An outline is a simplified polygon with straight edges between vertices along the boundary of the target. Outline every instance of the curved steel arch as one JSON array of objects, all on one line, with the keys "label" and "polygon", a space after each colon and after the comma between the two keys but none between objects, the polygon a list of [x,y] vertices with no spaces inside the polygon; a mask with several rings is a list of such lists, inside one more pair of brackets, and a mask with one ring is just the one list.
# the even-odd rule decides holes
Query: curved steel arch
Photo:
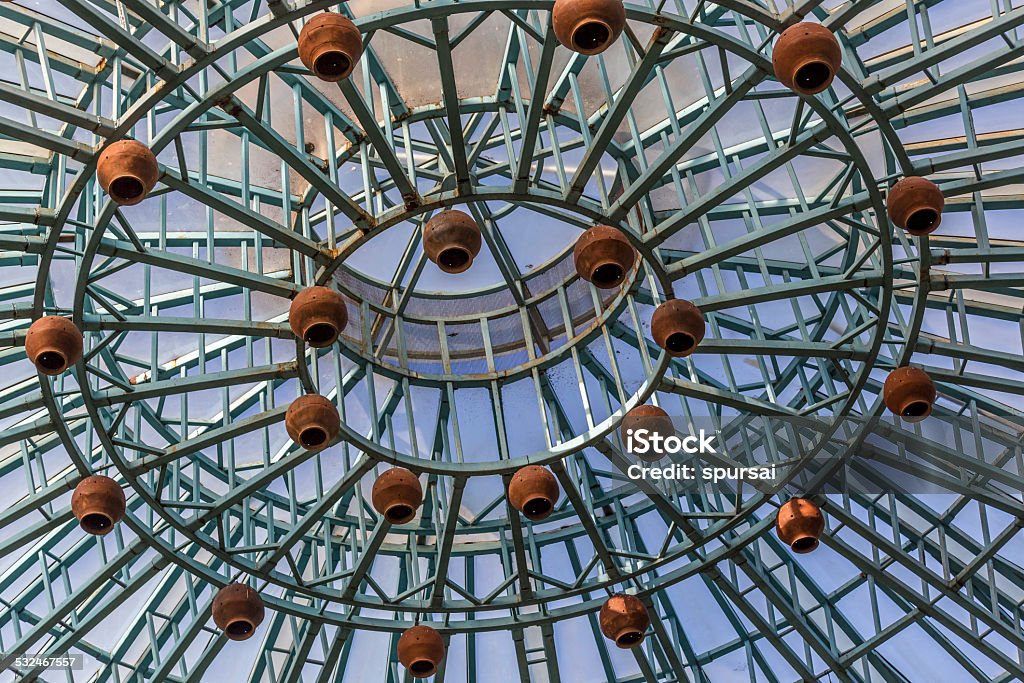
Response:
[{"label": "curved steel arch", "polygon": [[[1018,199],[993,192],[1019,181],[1019,135],[977,133],[972,113],[1014,98],[1013,90],[967,92],[987,76],[1012,76],[1021,10],[1011,9],[946,34],[915,23],[908,60],[871,49],[881,34],[907,22],[905,5],[873,15],[875,3],[850,1],[829,12],[812,0],[777,10],[750,1],[626,7],[631,26],[614,55],[569,58],[559,73],[546,0],[438,1],[356,16],[368,45],[358,76],[333,94],[294,65],[297,22],[336,3],[113,3],[72,0],[82,28],[16,5],[0,6],[0,20],[24,35],[1,43],[22,78],[0,87],[3,168],[16,189],[5,194],[0,258],[12,269],[0,356],[15,372],[0,393],[0,474],[25,480],[0,518],[6,567],[0,628],[16,635],[0,661],[8,668],[20,648],[83,652],[99,664],[92,679],[201,680],[224,666],[226,641],[207,626],[212,590],[238,577],[255,582],[272,610],[251,668],[240,680],[333,680],[351,672],[397,681],[394,635],[414,620],[434,621],[451,645],[444,676],[484,680],[500,657],[480,644],[502,633],[521,680],[561,680],[588,666],[587,680],[725,680],[722,667],[742,666],[742,680],[893,680],[925,671],[944,656],[969,679],[1010,680],[1024,673],[1004,644],[1022,648],[1014,541],[1019,525],[1019,355],[987,338],[1020,320],[1016,240],[991,236],[985,217],[1021,210]],[[812,415],[832,424],[811,454],[790,465],[787,481],[817,496],[831,521],[822,555],[833,565],[789,555],[767,531],[785,491],[737,492],[734,501],[628,481],[614,429],[624,410],[651,397],[681,416]],[[568,265],[568,242],[528,273],[510,250],[517,214],[582,226],[603,219],[624,227],[644,257],[629,288],[606,299],[579,281]],[[418,225],[430,210],[466,204],[484,225],[497,279],[451,296],[418,284],[427,265],[418,245]],[[808,14],[837,31],[844,45],[844,69],[833,91],[802,101],[769,78],[771,37]],[[848,415],[877,416],[884,372],[908,361],[926,366],[943,390],[936,416],[950,426],[954,446],[908,425],[865,422],[838,444],[829,438]],[[971,208],[971,229],[908,242],[885,221],[882,190],[908,172],[938,176],[952,217]],[[97,191],[92,168],[102,146],[127,134],[152,142],[162,162],[161,188],[139,210],[117,210]],[[283,315],[288,297],[305,285],[332,280],[347,294],[357,322],[339,349],[315,353],[292,341]],[[28,323],[42,312],[71,314],[87,333],[87,355],[72,374],[53,381],[31,373],[18,348]],[[88,472],[116,473],[131,490],[127,522],[106,540],[83,539],[67,506],[69,490]],[[683,362],[666,359],[645,337],[651,307],[669,295],[693,297],[709,313],[709,334],[699,354]],[[317,389],[345,408],[345,438],[320,455],[297,450],[283,437],[281,400]],[[424,517],[410,528],[392,529],[370,509],[364,493],[372,468],[397,461],[426,476]],[[608,650],[596,627],[595,610],[614,586],[636,588],[653,616],[652,638],[629,659]],[[505,509],[502,481],[526,461],[550,464],[567,498],[545,525],[524,524]],[[379,47],[382,35],[428,49],[439,57],[440,104],[408,104]],[[458,98],[455,51],[493,20],[507,36],[493,93]],[[353,266],[388,230],[410,234],[390,283]],[[959,112],[969,133],[923,145],[899,133]],[[829,495],[823,485],[839,469],[866,477],[889,494]],[[958,497],[941,511],[887,477],[900,471]],[[588,661],[568,664],[559,635],[580,627],[593,633]],[[705,95],[680,107],[673,100],[679,72],[698,75]],[[732,144],[729,113],[747,107],[760,132]],[[214,172],[228,145],[239,145],[240,179]],[[761,439],[752,444],[782,462],[797,445]],[[792,196],[764,199],[779,186],[774,174],[787,175]],[[637,120],[660,105],[665,116],[646,129]],[[130,600],[139,602],[128,624],[113,623]],[[460,419],[482,405],[492,424]],[[893,648],[924,643],[922,659]],[[920,11],[938,15],[951,4],[937,1]],[[338,174],[358,168],[360,188]],[[814,159],[836,163],[825,179]],[[709,600],[702,615],[687,598]]]}]

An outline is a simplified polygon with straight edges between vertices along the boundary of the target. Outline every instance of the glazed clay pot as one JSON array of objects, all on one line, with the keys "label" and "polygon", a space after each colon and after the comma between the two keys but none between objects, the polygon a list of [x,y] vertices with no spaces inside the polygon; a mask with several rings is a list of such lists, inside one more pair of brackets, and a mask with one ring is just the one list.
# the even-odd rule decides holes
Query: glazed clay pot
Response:
[{"label": "glazed clay pot", "polygon": [[595,55],[603,52],[615,42],[625,27],[626,15],[622,0],[556,0],[552,10],[552,24],[555,35],[561,44],[569,49],[584,55]]},{"label": "glazed clay pot", "polygon": [[212,615],[215,623],[232,641],[244,641],[251,637],[264,619],[265,609],[263,602],[258,593],[247,585],[234,583],[221,588],[215,596],[212,607]]},{"label": "glazed clay pot", "polygon": [[640,599],[632,595],[619,593],[611,596],[601,607],[599,618],[601,631],[607,638],[613,640],[620,649],[627,649],[638,647],[644,639],[646,631],[650,625],[650,620],[646,607]]},{"label": "glazed clay pot", "polygon": [[400,636],[397,646],[397,654],[400,662],[414,678],[425,678],[434,675],[445,656],[445,647],[441,635],[432,627],[425,625],[417,625],[408,629]]},{"label": "glazed clay pot", "polygon": [[289,324],[294,334],[302,339],[309,345],[316,348],[324,348],[333,344],[346,326],[348,321],[347,307],[342,296],[330,288],[319,286],[313,286],[300,291],[292,301],[289,311]]},{"label": "glazed clay pot", "polygon": [[330,400],[318,394],[306,394],[295,399],[287,409],[285,419],[286,429],[291,439],[298,445],[310,451],[319,450],[326,447],[340,432],[340,417],[336,407]]},{"label": "glazed clay pot", "polygon": [[25,339],[25,351],[28,358],[41,373],[52,376],[60,374],[81,359],[83,351],[83,335],[70,319],[60,316],[45,316],[34,321],[30,326]]},{"label": "glazed clay pot", "polygon": [[584,232],[578,239],[574,247],[573,256],[576,269],[580,277],[603,289],[611,289],[621,284],[637,259],[635,250],[621,231],[610,226],[598,225]]},{"label": "glazed clay pot", "polygon": [[456,210],[446,210],[435,215],[428,221],[423,230],[423,248],[429,259],[447,273],[460,273],[467,270],[481,250],[482,240],[480,229],[472,217],[464,212]]},{"label": "glazed clay pot", "polygon": [[114,143],[105,148],[100,155],[97,165],[97,179],[102,188],[115,203],[125,206],[135,205],[143,201],[156,184],[159,177],[159,167],[156,157],[146,145],[134,140],[123,140]]},{"label": "glazed clay pot", "polygon": [[360,31],[350,19],[338,13],[325,12],[309,20],[303,27],[298,40],[299,60],[322,81],[337,82],[349,77],[353,71],[363,51],[363,46]]},{"label": "glazed clay pot", "polygon": [[795,553],[802,554],[811,552],[818,547],[820,537],[824,529],[825,522],[819,507],[811,501],[803,498],[796,497],[781,506],[778,512],[776,522],[776,532],[781,541],[787,544]]},{"label": "glazed clay pot", "polygon": [[915,367],[901,367],[894,370],[887,376],[883,388],[883,399],[888,409],[908,422],[920,422],[931,414],[936,395],[936,389],[933,381],[925,371]]},{"label": "glazed clay pot", "polygon": [[647,452],[641,452],[629,449],[630,437],[630,429],[635,434],[639,430],[646,430],[650,433],[659,435],[663,439],[676,434],[671,418],[668,413],[659,407],[651,405],[640,405],[629,411],[623,418],[620,429],[620,433],[624,447],[628,453],[644,461],[654,462],[662,458],[666,453],[654,449],[653,445],[649,444]]},{"label": "glazed clay pot", "polygon": [[810,95],[820,93],[830,86],[841,64],[842,52],[839,44],[833,33],[819,23],[801,22],[790,27],[781,34],[775,44],[772,54],[772,60],[776,78],[787,87],[801,94]]},{"label": "glazed clay pot", "polygon": [[122,488],[111,478],[101,475],[93,475],[82,479],[76,487],[72,496],[71,504],[72,512],[85,532],[94,535],[107,535],[123,517],[126,509],[126,499]]},{"label": "glazed clay pot", "polygon": [[656,308],[651,321],[652,336],[656,344],[667,351],[672,357],[684,357],[692,354],[705,335],[706,325],[701,310],[688,300],[674,299],[665,302]]},{"label": "glazed clay pot", "polygon": [[528,465],[518,470],[511,479],[508,489],[508,498],[513,507],[518,510],[526,517],[532,521],[541,521],[550,515],[559,498],[560,492],[556,478],[547,468],[536,465]]},{"label": "glazed clay pot", "polygon": [[924,178],[911,176],[902,179],[891,188],[887,197],[887,211],[891,221],[898,227],[915,236],[920,236],[931,233],[939,227],[945,203],[943,192],[934,183]]},{"label": "glazed clay pot", "polygon": [[377,512],[381,514],[393,525],[408,523],[414,519],[423,499],[423,491],[418,477],[407,469],[396,467],[383,472],[374,483],[371,494],[372,505]]}]

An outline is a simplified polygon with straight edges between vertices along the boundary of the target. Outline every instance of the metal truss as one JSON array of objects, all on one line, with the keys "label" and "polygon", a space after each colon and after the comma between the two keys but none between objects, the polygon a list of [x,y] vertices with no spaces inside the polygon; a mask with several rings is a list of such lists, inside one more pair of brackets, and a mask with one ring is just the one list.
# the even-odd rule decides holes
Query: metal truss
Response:
[{"label": "metal truss", "polygon": [[[7,378],[0,388],[0,680],[63,680],[64,673],[15,670],[16,652],[84,653],[88,668],[72,681],[410,681],[393,653],[398,634],[416,621],[435,625],[449,646],[437,681],[1008,681],[1024,679],[1022,287],[1020,105],[1023,8],[995,0],[752,0],[627,2],[628,29],[608,54],[585,58],[556,45],[548,0],[432,0],[407,4],[287,0],[0,2],[0,362]],[[710,491],[628,479],[617,427],[626,410],[653,401],[684,421],[708,420],[784,470],[787,487]],[[833,88],[814,98],[797,97],[773,79],[770,48],[780,30],[808,17],[839,35],[844,65]],[[353,17],[367,48],[352,79],[327,87],[298,65],[296,39],[304,20],[328,8]],[[440,208],[469,210],[484,230],[479,279],[441,278],[422,252],[420,226]],[[160,184],[143,205],[118,208],[97,186],[94,164],[106,140],[142,139],[160,159]],[[570,256],[576,233],[599,221],[623,228],[642,257],[620,292],[598,291],[577,277]],[[340,345],[315,351],[295,342],[287,323],[288,299],[307,285],[331,283],[342,292],[353,314]],[[909,238],[885,219],[884,190],[902,175],[929,175],[947,196],[944,228],[929,238]],[[21,349],[28,325],[43,312],[69,315],[86,334],[85,358],[54,380],[35,373]],[[908,362],[928,369],[942,394],[933,420],[919,425],[874,421],[886,372]],[[70,491],[90,472],[116,477],[128,492],[128,516],[109,537],[84,536],[70,511]],[[708,316],[708,335],[693,357],[672,360],[648,339],[652,308],[672,295],[694,300]],[[303,451],[286,438],[283,413],[293,397],[315,389],[338,404],[343,438],[320,453]],[[230,643],[209,620],[213,592],[239,577],[251,579],[270,609],[256,640]],[[422,516],[394,529],[368,503],[372,477],[395,462],[426,476]],[[653,622],[643,648],[619,652],[600,635],[596,612],[609,593],[627,587],[643,598]],[[794,557],[771,531],[777,507],[795,492],[811,495],[827,513],[822,549]],[[549,465],[564,497],[545,523],[526,523],[504,498],[510,475],[528,462]],[[806,439],[747,433],[730,421],[738,415],[813,418],[820,428]],[[840,493],[825,485],[842,472],[872,485]]]}]

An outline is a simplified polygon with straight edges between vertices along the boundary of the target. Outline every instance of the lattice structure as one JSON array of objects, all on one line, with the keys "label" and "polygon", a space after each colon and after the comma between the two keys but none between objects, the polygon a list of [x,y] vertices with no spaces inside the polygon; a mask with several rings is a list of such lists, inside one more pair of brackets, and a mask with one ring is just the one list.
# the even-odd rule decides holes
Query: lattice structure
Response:
[{"label": "lattice structure", "polygon": [[[0,3],[0,343],[0,492],[0,680],[149,681],[408,681],[395,653],[398,635],[417,622],[437,628],[448,648],[436,681],[1008,681],[1024,679],[1021,408],[1022,289],[1021,110],[1024,7],[993,0],[682,0],[626,4],[627,28],[608,52],[588,57],[559,46],[550,23],[552,0],[289,1],[23,0]],[[783,469],[780,486],[707,490],[629,479],[618,427],[626,410],[654,402],[685,423],[709,422]],[[775,79],[771,53],[781,30],[805,19],[828,27],[842,45],[842,69],[825,93],[800,97]],[[304,23],[326,9],[353,18],[366,46],[351,78],[326,84],[299,63],[296,40]],[[137,206],[115,205],[96,180],[99,152],[124,137],[145,142],[160,163],[157,188]],[[571,253],[577,236],[596,222],[621,228],[640,255],[621,288],[599,290],[577,276]],[[422,226],[446,207],[468,212],[482,229],[483,248],[469,272],[444,275],[423,252]],[[349,322],[339,343],[317,350],[295,339],[288,322],[289,300],[309,285],[330,285],[346,298]],[[68,316],[86,335],[83,360],[55,378],[37,373],[23,349],[29,324],[44,314]],[[888,188],[903,176],[928,176],[947,200],[940,230],[920,238],[893,227],[885,212]],[[888,371],[909,364],[926,369],[940,390],[933,419],[876,423]],[[71,511],[71,491],[89,473],[113,477],[127,493],[127,515],[108,536],[85,535]],[[690,299],[704,311],[708,333],[692,357],[671,359],[651,339],[651,312],[670,298]],[[284,431],[288,403],[308,391],[327,396],[342,415],[341,437],[320,452],[297,447]],[[253,639],[231,643],[210,619],[215,591],[233,581],[258,589],[268,613]],[[425,501],[412,523],[392,526],[370,506],[373,478],[394,464],[420,475]],[[779,507],[794,494],[808,495],[824,509],[827,525],[816,553],[796,556],[771,532]],[[611,592],[638,594],[652,621],[642,647],[620,651],[599,632],[598,611]],[[527,463],[548,466],[563,495],[549,519],[530,523],[506,501],[509,479]],[[789,442],[737,428],[737,415],[813,418],[821,438]],[[84,672],[15,671],[16,653],[84,654]],[[823,484],[839,471],[861,475],[874,490],[834,493]]]}]

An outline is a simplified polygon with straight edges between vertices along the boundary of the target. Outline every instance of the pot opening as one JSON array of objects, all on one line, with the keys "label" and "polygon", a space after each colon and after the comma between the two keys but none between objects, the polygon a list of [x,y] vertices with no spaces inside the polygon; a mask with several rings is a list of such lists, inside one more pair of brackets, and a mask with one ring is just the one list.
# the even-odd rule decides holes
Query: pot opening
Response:
[{"label": "pot opening", "polygon": [[805,553],[813,551],[819,545],[819,541],[813,537],[809,536],[796,539],[791,545],[792,550],[797,553]]},{"label": "pot opening", "polygon": [[462,248],[452,247],[441,252],[438,258],[439,265],[448,272],[458,272],[468,267],[471,259],[470,254]]},{"label": "pot opening", "polygon": [[300,441],[302,445],[308,449],[317,448],[324,445],[327,441],[327,435],[326,431],[319,427],[312,427],[304,430],[300,433]]},{"label": "pot opening", "polygon": [[123,176],[114,179],[111,183],[109,189],[109,193],[115,201],[124,202],[129,202],[137,200],[143,195],[145,190],[141,181],[135,177],[129,176]]},{"label": "pot opening", "polygon": [[437,669],[431,660],[422,659],[414,661],[410,666],[409,669],[412,674],[417,677],[427,677],[433,675]]},{"label": "pot opening", "polygon": [[385,513],[385,518],[392,524],[404,524],[411,520],[415,514],[415,510],[410,506],[402,504],[398,504],[388,508]]},{"label": "pot opening", "polygon": [[799,68],[796,73],[795,80],[800,89],[811,92],[815,92],[824,88],[832,77],[832,70],[825,62],[813,61]]},{"label": "pot opening", "polygon": [[45,351],[37,356],[37,362],[39,366],[46,370],[57,371],[65,367],[66,361],[65,357],[61,354],[55,351]]},{"label": "pot opening", "polygon": [[552,509],[551,501],[545,498],[538,497],[528,500],[524,505],[523,512],[528,518],[535,519],[547,516]]},{"label": "pot opening", "polygon": [[921,209],[911,214],[907,221],[907,230],[914,234],[924,234],[933,230],[938,223],[939,215],[934,209]]},{"label": "pot opening", "polygon": [[632,648],[639,644],[643,640],[644,635],[641,631],[635,630],[631,630],[620,634],[615,643],[621,648]]},{"label": "pot opening", "polygon": [[688,333],[682,332],[676,332],[669,335],[666,341],[666,347],[670,352],[679,354],[691,351],[695,345],[695,340],[693,336]]},{"label": "pot opening", "polygon": [[905,406],[902,412],[902,417],[911,419],[915,418],[922,419],[929,414],[930,406],[928,402],[924,401],[913,401]]},{"label": "pot opening", "polygon": [[592,52],[600,49],[608,43],[611,36],[611,32],[609,28],[605,23],[598,21],[586,21],[577,27],[572,36],[572,44],[581,52]]},{"label": "pot opening", "polygon": [[332,78],[339,79],[345,77],[348,73],[351,67],[351,60],[344,52],[336,50],[332,50],[323,53],[314,60],[314,70],[317,75],[327,78]]},{"label": "pot opening", "polygon": [[621,283],[624,278],[624,270],[619,264],[613,263],[607,263],[599,266],[593,270],[591,278],[592,283],[601,288],[611,288],[616,286]]},{"label": "pot opening", "polygon": [[102,513],[90,513],[83,515],[80,521],[80,525],[86,532],[97,535],[105,533],[113,526],[113,522],[111,518]]},{"label": "pot opening", "polygon": [[306,329],[304,340],[313,347],[324,347],[329,345],[334,342],[338,335],[336,328],[332,325],[327,323],[315,323]]},{"label": "pot opening", "polygon": [[230,622],[225,630],[229,636],[240,639],[248,637],[252,633],[254,629],[252,624],[244,619]]}]

